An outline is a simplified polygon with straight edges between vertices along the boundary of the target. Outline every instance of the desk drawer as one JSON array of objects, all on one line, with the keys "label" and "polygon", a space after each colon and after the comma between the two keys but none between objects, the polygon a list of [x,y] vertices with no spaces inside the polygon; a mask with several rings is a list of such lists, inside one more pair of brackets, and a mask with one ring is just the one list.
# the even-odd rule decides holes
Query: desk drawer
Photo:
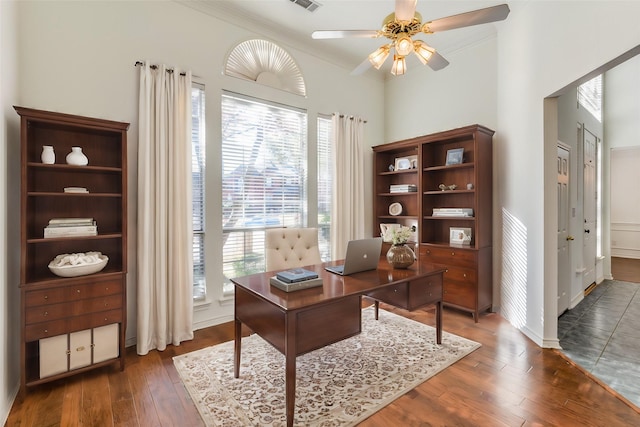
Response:
[{"label": "desk drawer", "polygon": [[438,274],[411,281],[409,284],[409,292],[408,309],[413,310],[425,305],[434,303],[441,300],[443,296],[443,289],[442,276]]},{"label": "desk drawer", "polygon": [[387,286],[381,288],[368,293],[368,296],[377,300],[402,308],[408,308],[408,282]]}]

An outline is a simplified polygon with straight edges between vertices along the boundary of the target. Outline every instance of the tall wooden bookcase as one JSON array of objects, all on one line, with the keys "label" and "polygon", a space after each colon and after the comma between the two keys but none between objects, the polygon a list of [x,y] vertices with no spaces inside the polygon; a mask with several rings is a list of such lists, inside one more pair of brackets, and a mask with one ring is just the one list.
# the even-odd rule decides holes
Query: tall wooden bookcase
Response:
[{"label": "tall wooden bookcase", "polygon": [[[420,261],[445,269],[444,280],[444,305],[471,312],[477,322],[479,312],[490,309],[492,304],[492,141],[493,131],[479,124],[373,147],[374,155],[374,235],[380,234],[380,223],[395,223],[418,226],[417,241]],[[471,234],[471,241],[467,244],[450,243],[451,232],[456,229],[469,229]],[[472,209],[472,216],[434,215],[434,209]],[[415,184],[416,192],[396,193],[390,191],[390,186],[396,184]],[[447,155],[457,149],[462,152],[461,162],[447,165]],[[393,203],[400,203],[403,211],[398,215],[391,215],[388,207]],[[408,164],[402,159],[410,159],[409,168],[405,168]],[[400,170],[395,167],[399,162],[402,166]]]},{"label": "tall wooden bookcase", "polygon": [[[21,117],[21,272],[20,276],[21,308],[21,389],[57,379],[97,367],[116,363],[124,370],[126,315],[127,232],[127,130],[130,124],[19,107],[13,107]],[[106,267],[98,273],[76,277],[58,277],[49,270],[48,265],[58,254],[98,251],[109,257]],[[97,236],[44,238],[43,230],[52,218],[94,218],[98,228]],[[66,165],[65,156],[76,146],[81,147],[90,162],[85,166]],[[41,160],[43,145],[53,146],[56,156],[55,164],[44,164]],[[67,187],[85,187],[88,193],[70,193],[63,190]]]}]

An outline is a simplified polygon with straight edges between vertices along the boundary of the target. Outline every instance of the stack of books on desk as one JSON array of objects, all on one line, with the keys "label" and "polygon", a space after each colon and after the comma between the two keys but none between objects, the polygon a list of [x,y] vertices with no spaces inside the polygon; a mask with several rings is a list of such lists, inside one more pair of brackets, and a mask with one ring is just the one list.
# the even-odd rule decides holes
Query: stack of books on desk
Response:
[{"label": "stack of books on desk", "polygon": [[413,184],[394,184],[390,185],[390,193],[399,193],[416,192],[417,190],[417,185]]},{"label": "stack of books on desk", "polygon": [[433,208],[433,217],[473,217],[473,208]]},{"label": "stack of books on desk", "polygon": [[48,225],[44,229],[44,238],[70,237],[97,236],[97,226],[93,218],[54,218],[49,221]]},{"label": "stack of books on desk", "polygon": [[280,272],[275,276],[270,278],[270,284],[286,292],[294,291],[322,285],[322,279],[314,272],[300,268]]}]

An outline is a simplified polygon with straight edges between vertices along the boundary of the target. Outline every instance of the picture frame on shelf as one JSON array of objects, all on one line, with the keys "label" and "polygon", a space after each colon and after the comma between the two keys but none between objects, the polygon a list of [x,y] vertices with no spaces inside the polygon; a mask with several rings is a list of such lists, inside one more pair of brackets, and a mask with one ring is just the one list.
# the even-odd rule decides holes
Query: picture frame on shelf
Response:
[{"label": "picture frame on shelf", "polygon": [[450,244],[465,245],[471,245],[472,232],[471,228],[450,227]]},{"label": "picture frame on shelf", "polygon": [[409,158],[410,157],[400,157],[395,159],[394,167],[395,171],[406,170],[407,170],[411,168],[411,162]]},{"label": "picture frame on shelf", "polygon": [[446,159],[445,165],[449,166],[450,165],[455,165],[462,164],[463,162],[463,158],[464,148],[454,148],[456,149],[451,149],[447,150]]}]

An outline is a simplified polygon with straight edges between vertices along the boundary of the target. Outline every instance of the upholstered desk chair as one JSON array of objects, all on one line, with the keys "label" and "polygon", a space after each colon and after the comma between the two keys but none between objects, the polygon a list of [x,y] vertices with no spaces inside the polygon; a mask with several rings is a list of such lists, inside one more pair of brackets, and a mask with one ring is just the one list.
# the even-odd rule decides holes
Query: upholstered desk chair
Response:
[{"label": "upholstered desk chair", "polygon": [[265,246],[266,266],[266,271],[281,270],[317,264],[322,262],[318,244],[318,228],[278,228],[266,230]]}]

